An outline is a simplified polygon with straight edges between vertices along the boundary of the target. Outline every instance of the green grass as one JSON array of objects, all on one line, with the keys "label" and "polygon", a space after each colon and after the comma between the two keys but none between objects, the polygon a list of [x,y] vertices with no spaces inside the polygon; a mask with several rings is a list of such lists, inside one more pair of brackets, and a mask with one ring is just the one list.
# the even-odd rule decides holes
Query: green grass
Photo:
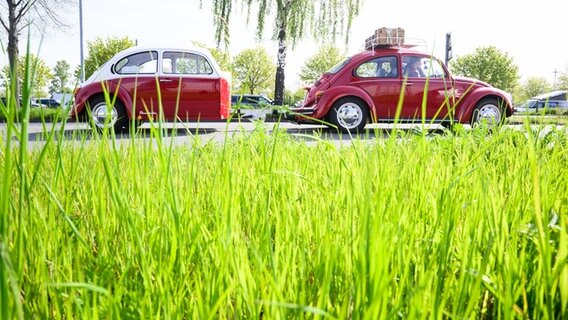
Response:
[{"label": "green grass", "polygon": [[230,138],[222,145],[195,143],[188,147],[170,147],[157,135],[150,141],[134,141],[120,146],[107,143],[108,136],[78,144],[51,140],[41,150],[21,151],[2,136],[0,164],[5,191],[1,199],[4,221],[2,232],[2,309],[7,318],[190,318],[194,319],[257,318],[269,319],[292,318],[382,319],[401,318],[565,318],[568,296],[568,192],[568,136],[560,131],[544,135],[505,131],[490,135],[480,130],[430,138],[419,135],[366,143],[356,141],[349,147],[337,148],[323,140],[311,146],[277,130],[272,134],[261,130]]}]

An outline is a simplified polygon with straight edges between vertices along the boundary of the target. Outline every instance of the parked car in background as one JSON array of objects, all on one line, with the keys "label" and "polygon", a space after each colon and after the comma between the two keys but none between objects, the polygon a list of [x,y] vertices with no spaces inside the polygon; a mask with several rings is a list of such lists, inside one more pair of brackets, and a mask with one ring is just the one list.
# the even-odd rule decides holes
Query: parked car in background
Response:
[{"label": "parked car in background", "polygon": [[526,101],[515,107],[515,113],[538,113],[544,110],[555,110],[564,109],[568,110],[568,104],[567,97],[568,91],[564,90],[559,90],[539,95],[531,98]]},{"label": "parked car in background", "polygon": [[436,123],[449,127],[454,123],[477,125],[484,122],[493,127],[501,125],[505,119],[513,113],[511,95],[479,80],[453,76],[443,63],[433,56],[419,52],[406,45],[380,45],[347,58],[322,75],[308,90],[302,106],[291,109],[294,120],[300,123],[310,123],[314,119],[322,120],[345,132],[355,132],[363,130],[367,122],[401,122],[412,123],[417,122]]},{"label": "parked car in background", "polygon": [[89,121],[95,129],[114,128],[115,131],[121,131],[146,120],[162,120],[201,121],[227,119],[230,115],[230,75],[221,71],[216,61],[207,50],[199,48],[182,49],[178,48],[133,47],[120,52],[108,61],[75,90],[75,103],[69,114],[73,118]]},{"label": "parked car in background", "polygon": [[[29,105],[31,108],[36,108],[44,106],[31,99],[28,101],[30,102]],[[8,101],[6,97],[1,97],[0,100],[1,105],[5,107],[7,105]],[[19,105],[21,106],[23,105],[23,101],[20,97],[19,99]]]},{"label": "parked car in background", "polygon": [[273,106],[274,104],[272,100],[266,96],[260,95],[243,94],[241,95],[231,95],[231,101],[232,111],[234,115],[242,119],[266,119],[267,116],[273,114]]},{"label": "parked car in background", "polygon": [[60,107],[64,108],[71,107],[73,104],[73,94],[71,93],[52,93],[51,98],[58,102],[60,105]]}]

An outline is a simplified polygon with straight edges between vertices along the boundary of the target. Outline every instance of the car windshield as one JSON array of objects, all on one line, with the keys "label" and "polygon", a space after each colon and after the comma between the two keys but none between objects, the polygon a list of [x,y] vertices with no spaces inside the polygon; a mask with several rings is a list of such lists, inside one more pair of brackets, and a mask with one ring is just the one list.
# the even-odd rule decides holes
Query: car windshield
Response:
[{"label": "car windshield", "polygon": [[328,73],[335,74],[341,70],[350,60],[351,58],[349,57],[345,59],[338,63],[333,67],[327,71]]}]

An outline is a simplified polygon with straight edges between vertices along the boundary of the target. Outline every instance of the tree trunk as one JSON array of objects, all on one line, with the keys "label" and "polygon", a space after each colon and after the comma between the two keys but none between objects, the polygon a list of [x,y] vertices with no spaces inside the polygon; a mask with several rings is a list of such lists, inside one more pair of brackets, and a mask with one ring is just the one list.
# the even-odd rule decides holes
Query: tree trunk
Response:
[{"label": "tree trunk", "polygon": [[287,50],[286,39],[286,22],[284,20],[279,27],[278,42],[277,68],[275,79],[275,97],[274,104],[279,106],[283,105],[284,94],[285,86],[285,76],[286,54]]},{"label": "tree trunk", "polygon": [[19,107],[19,100],[20,94],[19,94],[18,69],[18,58],[19,54],[18,43],[18,34],[15,7],[9,4],[9,17],[8,44],[7,48],[8,54],[10,71],[10,75],[11,93],[15,95],[14,99],[17,107]]}]

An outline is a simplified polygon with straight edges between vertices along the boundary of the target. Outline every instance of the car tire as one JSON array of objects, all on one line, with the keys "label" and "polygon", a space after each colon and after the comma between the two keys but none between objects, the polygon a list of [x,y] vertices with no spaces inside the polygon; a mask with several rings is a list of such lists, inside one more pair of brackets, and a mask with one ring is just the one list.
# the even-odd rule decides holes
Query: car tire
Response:
[{"label": "car tire", "polygon": [[117,99],[112,106],[112,108],[109,113],[109,105],[104,96],[99,96],[90,100],[89,121],[92,127],[100,132],[104,131],[108,129],[112,129],[116,132],[122,132],[129,127],[129,120],[126,114],[126,111],[123,104]]},{"label": "car tire", "polygon": [[504,122],[505,117],[504,114],[504,110],[502,106],[500,106],[500,101],[495,98],[485,98],[478,102],[473,111],[471,121],[471,127],[477,127],[481,125],[486,125],[488,129],[493,130],[499,128]]},{"label": "car tire", "polygon": [[348,133],[357,133],[363,130],[369,118],[369,111],[365,103],[360,99],[352,97],[338,99],[333,105],[328,116],[330,122],[343,132]]}]

